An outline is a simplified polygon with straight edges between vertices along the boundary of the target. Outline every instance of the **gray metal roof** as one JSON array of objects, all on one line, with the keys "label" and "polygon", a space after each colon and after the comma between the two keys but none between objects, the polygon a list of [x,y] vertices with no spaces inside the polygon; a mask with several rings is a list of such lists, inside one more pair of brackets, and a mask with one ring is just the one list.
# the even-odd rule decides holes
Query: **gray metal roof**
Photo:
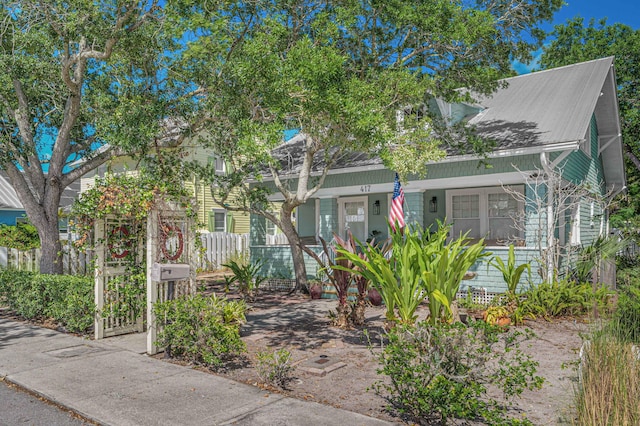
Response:
[{"label": "gray metal roof", "polygon": [[23,207],[19,200],[15,191],[12,186],[6,178],[0,173],[0,209],[18,209],[22,210]]},{"label": "gray metal roof", "polygon": [[499,89],[489,97],[477,97],[477,104],[484,109],[468,122],[475,125],[480,135],[496,140],[500,149],[519,148],[546,145],[556,143],[578,141],[584,139],[589,124],[607,77],[613,64],[613,57],[606,58],[523,75],[503,80],[509,86]]}]

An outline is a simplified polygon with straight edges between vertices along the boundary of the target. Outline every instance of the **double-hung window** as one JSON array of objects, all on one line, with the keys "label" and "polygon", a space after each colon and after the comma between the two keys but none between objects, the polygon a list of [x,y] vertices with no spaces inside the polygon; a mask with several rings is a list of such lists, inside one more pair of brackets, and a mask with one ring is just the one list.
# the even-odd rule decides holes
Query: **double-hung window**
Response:
[{"label": "double-hung window", "polygon": [[210,212],[209,223],[209,228],[210,232],[226,232],[227,229],[226,225],[226,221],[227,217],[226,210],[220,209],[215,209]]},{"label": "double-hung window", "polygon": [[517,191],[521,193],[525,189],[521,186],[515,186],[506,191],[501,187],[460,189],[447,191],[447,216],[452,225],[451,236],[455,238],[468,232],[468,237],[474,239],[485,238],[487,245],[503,245],[520,243],[524,237],[523,227],[524,207],[509,191]]}]

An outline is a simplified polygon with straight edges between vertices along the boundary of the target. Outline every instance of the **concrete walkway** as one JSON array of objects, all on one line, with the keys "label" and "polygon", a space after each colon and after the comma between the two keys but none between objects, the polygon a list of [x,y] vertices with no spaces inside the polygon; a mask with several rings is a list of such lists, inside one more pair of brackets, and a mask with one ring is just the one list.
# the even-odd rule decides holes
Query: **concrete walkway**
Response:
[{"label": "concrete walkway", "polygon": [[257,388],[152,358],[129,349],[121,341],[109,339],[94,341],[0,318],[0,377],[36,393],[53,402],[69,408],[86,418],[105,425],[222,425],[226,424],[249,425],[382,425],[389,423],[359,414],[312,402],[303,401],[264,391]]}]

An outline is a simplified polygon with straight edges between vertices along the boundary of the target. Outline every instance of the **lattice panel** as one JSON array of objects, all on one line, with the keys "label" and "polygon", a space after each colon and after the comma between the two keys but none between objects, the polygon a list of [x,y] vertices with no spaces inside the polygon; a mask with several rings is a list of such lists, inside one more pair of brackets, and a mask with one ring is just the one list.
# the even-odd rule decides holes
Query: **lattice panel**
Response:
[{"label": "lattice panel", "polygon": [[[475,303],[483,304],[487,305],[491,303],[495,298],[495,297],[500,295],[500,293],[489,292],[481,290],[473,290],[471,293],[471,300]],[[467,292],[458,292],[456,299],[466,299],[468,294]]]}]

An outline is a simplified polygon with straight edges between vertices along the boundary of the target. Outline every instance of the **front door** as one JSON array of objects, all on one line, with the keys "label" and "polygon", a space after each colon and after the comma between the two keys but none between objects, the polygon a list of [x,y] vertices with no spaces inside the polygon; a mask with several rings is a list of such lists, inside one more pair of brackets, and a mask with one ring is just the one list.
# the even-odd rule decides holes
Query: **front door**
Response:
[{"label": "front door", "polygon": [[342,238],[346,238],[349,230],[355,238],[362,242],[366,241],[368,233],[367,218],[368,214],[368,197],[352,197],[350,198],[343,198],[339,200],[339,218],[340,228],[339,232]]}]

